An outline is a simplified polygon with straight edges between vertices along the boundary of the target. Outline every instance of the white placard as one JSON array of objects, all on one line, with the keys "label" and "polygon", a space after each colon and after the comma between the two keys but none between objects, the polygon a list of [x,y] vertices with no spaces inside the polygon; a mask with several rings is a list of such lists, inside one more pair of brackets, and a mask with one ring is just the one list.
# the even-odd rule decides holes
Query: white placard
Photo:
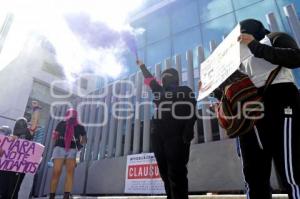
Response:
[{"label": "white placard", "polygon": [[251,54],[248,47],[238,41],[238,38],[241,33],[240,30],[240,25],[237,25],[233,30],[214,51],[205,61],[201,64],[200,77],[202,84],[202,88],[199,93],[198,100],[201,100],[206,97],[217,88],[232,74],[238,69],[243,60],[247,58]]},{"label": "white placard", "polygon": [[125,193],[146,194],[165,194],[164,184],[159,174],[159,171],[156,160],[153,153],[146,153],[144,154],[131,155],[127,156],[127,161],[125,187]]}]

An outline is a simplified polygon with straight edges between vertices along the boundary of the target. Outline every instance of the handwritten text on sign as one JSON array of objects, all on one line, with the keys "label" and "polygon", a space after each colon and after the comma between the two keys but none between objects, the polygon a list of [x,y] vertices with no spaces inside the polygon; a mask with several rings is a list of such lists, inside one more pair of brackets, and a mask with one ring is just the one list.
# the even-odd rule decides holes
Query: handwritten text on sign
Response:
[{"label": "handwritten text on sign", "polygon": [[41,161],[44,148],[44,146],[40,144],[26,140],[20,139],[15,139],[15,140],[10,137],[2,135],[0,135],[0,148],[4,151],[1,157],[0,158],[0,170],[9,171],[11,171],[23,173],[32,173],[32,174],[36,173],[36,172]]},{"label": "handwritten text on sign", "polygon": [[214,51],[201,65],[200,78],[202,83],[202,87],[199,93],[198,100],[201,100],[207,96],[217,88],[232,74],[237,70],[238,70],[240,65],[245,57],[250,53],[247,47],[239,42],[238,43],[238,38],[241,33],[240,29],[240,25],[237,25],[236,27]]}]

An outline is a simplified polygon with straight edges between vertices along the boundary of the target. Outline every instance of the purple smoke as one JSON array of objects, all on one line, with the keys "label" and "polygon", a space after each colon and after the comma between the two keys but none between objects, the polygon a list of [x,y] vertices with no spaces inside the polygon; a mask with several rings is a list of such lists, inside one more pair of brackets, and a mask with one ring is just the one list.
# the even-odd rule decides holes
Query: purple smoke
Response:
[{"label": "purple smoke", "polygon": [[98,22],[93,22],[88,15],[81,13],[80,15],[76,14],[77,15],[70,15],[66,16],[66,21],[70,28],[78,37],[87,42],[90,47],[95,48],[114,48],[120,46],[120,42],[124,42],[129,49],[133,53],[137,56],[137,48],[135,36],[133,32],[129,31],[117,31],[109,27],[109,26],[102,22],[96,21]]}]

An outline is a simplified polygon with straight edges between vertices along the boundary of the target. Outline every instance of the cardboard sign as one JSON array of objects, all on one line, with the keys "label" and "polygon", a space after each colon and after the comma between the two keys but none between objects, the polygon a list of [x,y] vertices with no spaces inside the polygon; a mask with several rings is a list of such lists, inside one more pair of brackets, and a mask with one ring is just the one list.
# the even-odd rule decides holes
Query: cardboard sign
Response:
[{"label": "cardboard sign", "polygon": [[23,173],[30,173],[34,174],[37,170],[40,163],[42,159],[42,155],[44,150],[44,146],[38,143],[36,143],[31,141],[20,139],[15,139],[15,140],[8,136],[0,135],[0,147],[3,151],[3,153],[1,157],[0,158],[0,170],[9,171],[11,171]]},{"label": "cardboard sign", "polygon": [[148,194],[164,194],[165,192],[164,185],[162,180],[159,174],[159,171],[157,163],[153,153],[147,153],[145,154],[140,154],[127,156],[126,180],[125,185],[125,193]]},{"label": "cardboard sign", "polygon": [[237,25],[234,29],[223,41],[205,61],[201,64],[200,71],[200,79],[202,83],[202,87],[199,93],[198,100],[201,100],[206,97],[222,84],[226,79],[238,69],[243,60],[244,60],[251,55],[250,51],[246,45],[240,43],[238,40],[239,35],[241,34],[240,29],[240,25]]}]

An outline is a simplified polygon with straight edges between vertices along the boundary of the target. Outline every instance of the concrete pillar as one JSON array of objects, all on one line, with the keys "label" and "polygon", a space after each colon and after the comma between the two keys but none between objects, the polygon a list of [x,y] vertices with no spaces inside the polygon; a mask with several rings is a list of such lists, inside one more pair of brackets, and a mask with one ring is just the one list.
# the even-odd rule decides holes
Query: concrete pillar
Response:
[{"label": "concrete pillar", "polygon": [[176,70],[178,71],[179,77],[179,84],[182,85],[182,68],[181,55],[175,55],[175,62]]},{"label": "concrete pillar", "polygon": [[274,13],[268,13],[266,16],[267,22],[269,26],[271,32],[279,32],[280,30],[278,23],[276,19],[276,17]]},{"label": "concrete pillar", "polygon": [[[129,117],[126,121],[125,139],[124,148],[124,154],[125,156],[130,154],[131,148],[132,129],[132,125],[133,117]],[[135,101],[133,97],[132,95],[132,97],[128,97],[127,102],[133,105],[134,105]],[[134,88],[132,87],[127,87],[127,89],[126,89],[128,93],[134,93]],[[134,74],[130,77],[130,81],[134,83],[135,81],[136,74]],[[127,115],[131,115],[129,114],[135,115],[129,111],[128,110]]]},{"label": "concrete pillar", "polygon": [[136,78],[136,97],[135,110],[134,127],[134,131],[133,150],[133,154],[138,154],[140,151],[140,142],[141,130],[140,125],[141,127],[140,121],[141,123],[141,117],[140,113],[141,113],[139,106],[140,102],[141,104],[141,100],[142,84],[143,84],[142,79],[143,81],[142,73],[140,72],[138,72]]},{"label": "concrete pillar", "polygon": [[165,59],[164,63],[165,61],[165,68],[168,69],[172,67],[172,59],[170,58],[166,58],[168,59]]},{"label": "concrete pillar", "polygon": [[108,119],[110,115],[111,102],[112,90],[112,85],[109,85],[108,87],[108,91],[107,95],[105,99],[105,105],[107,108],[107,115],[103,115],[106,117],[107,117],[107,121],[104,125],[103,127],[101,140],[100,145],[100,159],[101,159],[105,158],[105,154],[107,145],[107,140],[109,129],[109,119]]},{"label": "concrete pillar", "polygon": [[296,40],[298,44],[299,47],[300,45],[300,22],[295,8],[294,4],[291,4],[284,7],[284,12],[289,22],[293,35]]},{"label": "concrete pillar", "polygon": [[[115,117],[113,113],[111,113],[110,116],[109,138],[108,145],[108,157],[112,157],[113,155],[114,149],[116,138],[117,126],[117,122],[118,122],[116,117]],[[118,100],[116,94],[118,94],[120,89],[120,84],[114,84],[116,92],[117,93],[113,93],[112,100],[111,99],[112,103],[111,106],[112,108],[114,104],[118,102]]]},{"label": "concrete pillar", "polygon": [[[117,157],[121,156],[122,152],[122,142],[124,126],[125,119],[121,118],[118,118],[117,136],[116,141],[116,150],[115,157]],[[126,84],[121,82],[120,83],[120,93],[122,96],[125,95]],[[117,113],[115,114],[119,117],[122,117],[127,116],[123,113],[125,112],[120,112],[122,113]],[[124,99],[120,98],[119,98],[119,102],[122,101],[123,103]],[[122,105],[117,108],[127,108]]]}]

